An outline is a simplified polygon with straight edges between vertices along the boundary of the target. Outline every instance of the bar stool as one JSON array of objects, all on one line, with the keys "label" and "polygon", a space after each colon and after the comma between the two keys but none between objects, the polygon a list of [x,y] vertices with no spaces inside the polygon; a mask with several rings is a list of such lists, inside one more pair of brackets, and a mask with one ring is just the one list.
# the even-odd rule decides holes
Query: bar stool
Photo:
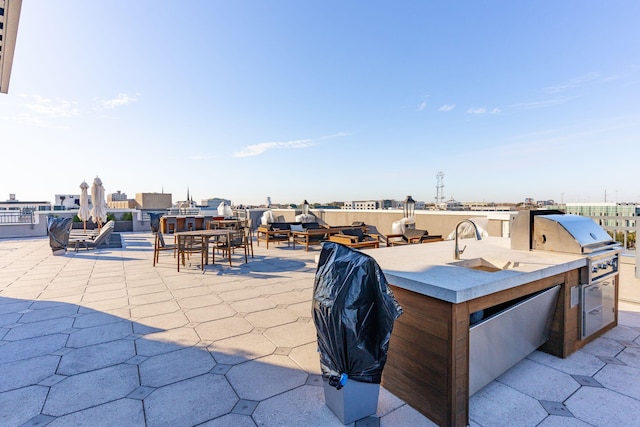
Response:
[{"label": "bar stool", "polygon": [[177,230],[177,218],[173,217],[166,217],[166,221],[165,223],[166,229],[166,233],[175,233]]},{"label": "bar stool", "polygon": [[196,229],[196,221],[195,217],[186,217],[185,220],[185,230],[188,231],[195,231]]},{"label": "bar stool", "polygon": [[203,218],[203,229],[206,230],[212,229],[211,228],[211,224],[213,220],[213,216],[207,215],[206,214]]}]

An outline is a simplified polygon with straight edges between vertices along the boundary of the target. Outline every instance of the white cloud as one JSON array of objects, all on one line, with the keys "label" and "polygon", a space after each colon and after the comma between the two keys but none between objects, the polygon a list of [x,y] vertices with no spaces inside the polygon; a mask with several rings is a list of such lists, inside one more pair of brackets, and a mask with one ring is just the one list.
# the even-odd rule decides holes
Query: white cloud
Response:
[{"label": "white cloud", "polygon": [[497,114],[501,112],[502,111],[498,108],[494,108],[491,110],[489,110],[483,107],[479,108],[471,108],[467,110],[467,113],[472,114],[478,115],[491,114]]},{"label": "white cloud", "polygon": [[426,107],[427,104],[426,101],[423,101],[417,108],[418,111],[423,111]]},{"label": "white cloud", "polygon": [[549,100],[538,101],[528,102],[509,105],[512,108],[528,110],[548,107],[549,106],[557,105],[565,102],[565,99],[551,99]]},{"label": "white cloud", "polygon": [[22,124],[38,127],[44,127],[48,125],[48,122],[31,114],[19,114],[6,118],[8,120]]},{"label": "white cloud", "polygon": [[315,145],[312,139],[304,139],[300,140],[281,142],[271,142],[261,143],[244,147],[241,151],[234,153],[233,157],[247,157],[260,155],[269,150],[276,149],[292,149],[303,148]]},{"label": "white cloud", "polygon": [[[280,142],[269,142],[252,145],[245,147],[241,150],[233,154],[233,157],[248,157],[260,155],[269,150],[278,149],[294,149],[310,147],[317,145],[314,139],[301,139],[299,140]],[[319,137],[318,140],[324,140],[348,136],[352,133],[342,132]]]},{"label": "white cloud", "polygon": [[445,104],[439,108],[439,111],[444,112],[448,112],[452,110],[456,107],[456,104]]},{"label": "white cloud", "polygon": [[594,81],[600,78],[600,73],[593,72],[579,77],[575,78],[563,83],[546,87],[544,90],[547,93],[558,93],[567,90],[579,87]]},{"label": "white cloud", "polygon": [[195,156],[191,156],[190,159],[195,160],[204,160],[208,159],[208,156],[202,155],[193,155]]},{"label": "white cloud", "polygon": [[70,118],[80,116],[80,111],[78,108],[78,103],[74,101],[68,101],[60,98],[50,99],[44,98],[38,95],[20,95],[24,98],[27,98],[27,102],[23,106],[28,110],[38,116],[45,118]]},{"label": "white cloud", "polygon": [[100,100],[99,102],[101,107],[107,109],[112,109],[121,106],[129,104],[137,101],[140,94],[136,93],[135,95],[132,95],[121,93],[118,96],[112,99]]},{"label": "white cloud", "polygon": [[339,132],[334,134],[324,136],[319,139],[330,139],[334,138],[343,137],[351,135],[351,133],[343,132]]}]

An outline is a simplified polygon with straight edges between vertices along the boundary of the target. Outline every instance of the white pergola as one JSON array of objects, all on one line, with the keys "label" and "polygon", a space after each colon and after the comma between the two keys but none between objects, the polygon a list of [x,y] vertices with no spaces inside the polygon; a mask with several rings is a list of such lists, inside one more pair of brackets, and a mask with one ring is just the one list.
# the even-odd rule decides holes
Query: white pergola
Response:
[{"label": "white pergola", "polygon": [[7,93],[9,84],[16,42],[18,26],[22,2],[22,0],[0,0],[0,93]]}]

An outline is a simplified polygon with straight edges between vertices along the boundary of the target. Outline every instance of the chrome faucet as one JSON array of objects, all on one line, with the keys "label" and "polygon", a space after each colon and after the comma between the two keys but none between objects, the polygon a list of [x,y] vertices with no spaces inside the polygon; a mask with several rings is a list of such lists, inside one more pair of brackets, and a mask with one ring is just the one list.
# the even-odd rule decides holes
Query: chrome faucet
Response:
[{"label": "chrome faucet", "polygon": [[469,223],[474,227],[476,240],[481,240],[481,236],[477,226],[474,222],[468,219],[464,219],[457,224],[455,230],[455,249],[454,256],[455,260],[459,260],[461,255],[466,248],[466,244],[461,250],[459,247],[459,237],[458,230],[459,226],[465,222]]}]

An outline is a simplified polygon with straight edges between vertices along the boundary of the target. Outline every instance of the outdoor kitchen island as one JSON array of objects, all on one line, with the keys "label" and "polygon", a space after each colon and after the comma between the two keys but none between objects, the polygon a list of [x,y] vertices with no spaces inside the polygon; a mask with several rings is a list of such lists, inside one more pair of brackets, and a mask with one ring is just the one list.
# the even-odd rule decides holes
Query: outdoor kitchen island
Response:
[{"label": "outdoor kitchen island", "polygon": [[[454,260],[454,241],[375,249],[367,251],[379,264],[404,312],[395,323],[389,346],[388,359],[383,372],[382,385],[388,390],[439,425],[467,426],[470,388],[470,352],[474,351],[470,344],[470,315],[484,311],[486,317],[492,314],[496,307],[500,309],[531,295],[555,288],[554,304],[549,313],[549,340],[539,349],[559,357],[566,357],[617,324],[617,276],[612,281],[616,291],[615,321],[587,338],[581,340],[578,286],[587,263],[583,255],[541,251],[511,250],[509,238],[486,237],[481,240],[465,239],[459,242],[465,249],[460,261]],[[502,349],[488,342],[491,354],[499,359]]]}]

